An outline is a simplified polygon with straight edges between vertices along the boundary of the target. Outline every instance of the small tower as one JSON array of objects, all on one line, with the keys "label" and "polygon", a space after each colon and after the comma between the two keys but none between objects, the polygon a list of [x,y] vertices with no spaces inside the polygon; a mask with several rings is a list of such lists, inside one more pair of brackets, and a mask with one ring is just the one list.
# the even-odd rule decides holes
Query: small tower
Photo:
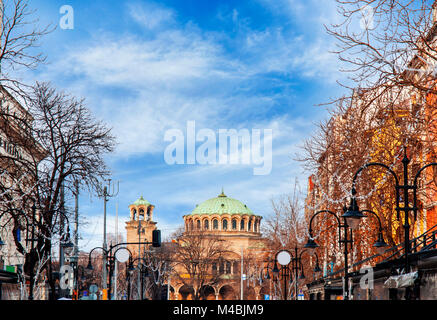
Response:
[{"label": "small tower", "polygon": [[[141,196],[139,199],[129,206],[130,214],[130,221],[126,222],[127,242],[131,243],[146,242],[152,242],[152,234],[153,230],[157,229],[156,225],[157,223],[153,221],[153,215],[154,205],[151,204]],[[145,245],[127,245],[128,249],[131,250],[132,254],[137,257],[139,246],[142,253],[145,248]]]}]

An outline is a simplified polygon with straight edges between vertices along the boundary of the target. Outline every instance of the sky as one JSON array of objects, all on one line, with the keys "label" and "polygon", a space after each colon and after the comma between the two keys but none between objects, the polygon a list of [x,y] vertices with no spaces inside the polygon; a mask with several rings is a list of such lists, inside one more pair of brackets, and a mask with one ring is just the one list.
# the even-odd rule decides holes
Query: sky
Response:
[{"label": "sky", "polygon": [[[51,24],[58,28],[41,40],[40,50],[47,55],[47,63],[25,75],[31,81],[49,81],[60,90],[84,99],[95,116],[107,123],[118,142],[115,153],[107,156],[106,160],[112,172],[111,181],[119,181],[119,193],[108,201],[107,232],[115,231],[115,214],[118,206],[118,230],[125,236],[124,224],[129,218],[128,206],[142,196],[155,206],[154,218],[166,239],[183,223],[183,215],[190,213],[196,205],[221,193],[222,187],[227,196],[240,200],[255,213],[266,218],[272,213],[272,200],[292,192],[296,179],[304,192],[309,174],[296,159],[303,143],[316,129],[316,123],[327,118],[326,107],[317,106],[341,94],[342,90],[335,82],[345,76],[339,72],[339,60],[330,51],[335,49],[333,39],[326,34],[324,24],[337,21],[334,0],[268,0],[234,1],[169,0],[156,2],[135,0],[122,1],[102,0],[85,1],[31,0],[41,25]],[[254,175],[255,161],[245,164],[202,164],[197,161],[193,164],[169,164],[164,155],[172,141],[165,141],[166,133],[178,131],[188,140],[188,123],[195,123],[196,134],[202,130],[216,133],[217,145],[219,129],[247,129],[254,139],[253,129],[264,133],[264,142],[270,142],[266,132],[272,132],[271,170],[265,175]],[[80,249],[86,251],[102,244],[103,236],[103,199],[83,192],[80,198]],[[66,11],[60,10],[66,4],[73,10],[74,24],[71,30],[65,28]]]}]

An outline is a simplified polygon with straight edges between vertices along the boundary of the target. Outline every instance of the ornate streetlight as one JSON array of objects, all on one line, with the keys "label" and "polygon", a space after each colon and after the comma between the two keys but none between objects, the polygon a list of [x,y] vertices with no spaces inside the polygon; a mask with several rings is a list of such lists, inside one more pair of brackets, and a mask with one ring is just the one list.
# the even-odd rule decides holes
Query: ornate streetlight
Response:
[{"label": "ornate streetlight", "polygon": [[[139,269],[140,279],[140,289],[139,287],[140,293],[140,300],[144,300],[144,279],[145,277],[149,277],[148,268],[146,265],[147,262],[145,258],[139,257],[135,259],[129,259],[128,269],[134,271],[137,267],[138,271]],[[136,267],[135,269],[135,262],[138,262],[136,263]],[[132,275],[129,275],[129,282],[130,280],[130,276]]]},{"label": "ornate streetlight", "polygon": [[[281,278],[283,281],[283,287],[284,285],[283,294],[283,299],[287,301],[287,280],[288,278],[291,284],[292,278],[292,270],[288,267],[291,262],[292,257],[291,253],[287,250],[282,250],[277,253],[275,258],[273,268],[270,270],[272,271],[274,280],[278,280]],[[281,267],[281,269],[279,269],[277,263],[279,263]]]},{"label": "ornate streetlight", "polygon": [[[127,262],[132,255],[130,251],[126,247],[120,248],[116,248],[123,245],[137,245],[141,244],[146,245],[151,245],[154,247],[161,247],[161,234],[160,230],[154,230],[152,234],[153,239],[152,242],[138,242],[120,243],[115,245],[111,245],[109,249],[105,249],[102,247],[96,247],[91,250],[89,254],[88,264],[87,269],[89,270],[93,270],[91,259],[91,255],[94,250],[99,249],[103,251],[104,255],[107,259],[106,268],[109,269],[109,283],[108,294],[109,300],[111,296],[112,278],[115,263],[115,259],[121,262]],[[128,250],[128,256],[126,253],[122,253],[116,254],[122,249]],[[105,283],[108,279],[104,279]],[[116,250],[112,252],[115,248]]]},{"label": "ornate streetlight", "polygon": [[[355,220],[357,226],[363,216],[361,212],[372,212],[368,210],[364,210],[360,211],[356,199],[356,181],[360,173],[365,169],[376,166],[384,168],[393,176],[395,181],[396,205],[397,218],[400,222],[400,214],[402,210],[404,213],[404,221],[403,225],[404,231],[404,269],[405,273],[410,272],[409,255],[411,252],[411,247],[409,235],[410,229],[410,224],[409,220],[411,210],[414,215],[414,219],[416,219],[418,210],[417,201],[418,179],[421,173],[427,168],[431,166],[437,166],[435,162],[427,164],[419,169],[415,175],[413,180],[413,184],[409,184],[408,165],[410,161],[407,156],[405,145],[404,148],[404,156],[402,160],[403,170],[403,184],[399,184],[399,179],[395,172],[385,164],[376,162],[367,163],[357,170],[353,178],[350,205],[347,211],[342,217]],[[413,202],[412,206],[410,205],[409,194],[410,189],[413,191]],[[401,208],[400,203],[403,199],[404,204]]]},{"label": "ornate streetlight", "polygon": [[[309,237],[307,242],[304,247],[309,249],[314,250],[319,246],[314,240],[313,236],[312,223],[315,217],[323,213],[327,213],[335,217],[338,225],[339,233],[339,243],[340,249],[342,244],[344,244],[344,259],[345,273],[344,277],[345,281],[344,291],[343,295],[345,300],[349,300],[349,290],[348,255],[349,251],[348,248],[348,244],[352,245],[353,241],[351,232],[349,238],[348,232],[349,226],[346,217],[343,217],[343,224],[340,220],[336,213],[329,210],[322,210],[317,212],[311,217],[309,225]],[[363,216],[361,212],[357,212],[357,215],[361,215]],[[343,238],[341,237],[342,233],[341,231],[343,228]],[[346,208],[343,208],[343,212],[347,210]]]},{"label": "ornate streetlight", "polygon": [[[96,247],[91,250],[89,254],[89,258],[87,268],[89,270],[94,270],[91,261],[91,255],[93,251],[97,249],[101,249],[104,253],[107,259],[107,264],[103,267],[108,270],[109,276],[108,295],[108,299],[111,300],[112,279],[115,266],[115,259],[122,263],[127,262],[132,255],[129,249],[125,247],[118,248],[113,252],[114,249],[120,245],[125,245],[125,243],[123,243],[113,246],[111,245],[107,251],[102,247]],[[104,280],[107,281],[107,279]]]}]

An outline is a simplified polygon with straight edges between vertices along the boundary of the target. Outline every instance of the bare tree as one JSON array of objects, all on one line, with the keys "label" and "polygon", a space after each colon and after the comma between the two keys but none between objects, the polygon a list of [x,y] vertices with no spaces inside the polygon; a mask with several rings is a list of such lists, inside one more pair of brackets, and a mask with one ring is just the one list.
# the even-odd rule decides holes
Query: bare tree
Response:
[{"label": "bare tree", "polygon": [[45,62],[46,58],[43,53],[35,51],[39,44],[39,40],[53,30],[50,26],[42,27],[38,26],[39,20],[35,17],[35,10],[30,9],[28,0],[0,0],[0,85],[6,88],[10,91],[20,95],[22,97],[26,97],[23,87],[27,87],[17,76],[16,71],[21,68],[28,69],[34,69],[41,63]]},{"label": "bare tree", "polygon": [[308,230],[305,218],[304,206],[302,202],[302,195],[296,180],[293,191],[289,194],[283,195],[278,198],[271,201],[272,202],[273,214],[267,217],[263,229],[263,233],[271,242],[270,246],[274,249],[287,248],[293,248],[304,241]]},{"label": "bare tree", "polygon": [[178,245],[173,255],[172,260],[174,264],[174,270],[179,281],[188,286],[194,288],[193,296],[193,300],[204,299],[202,289],[208,286],[216,285],[222,281],[219,266],[231,252],[226,249],[224,241],[220,237],[218,233],[197,230],[184,233],[182,228],[174,234]]},{"label": "bare tree", "polygon": [[326,27],[328,33],[338,40],[338,48],[337,53],[341,61],[345,62],[346,67],[342,71],[350,73],[350,78],[357,87],[368,89],[388,90],[407,86],[415,88],[420,91],[436,93],[431,83],[435,79],[436,53],[435,41],[436,29],[436,21],[435,2],[424,0],[415,1],[405,0],[336,0],[341,22]]},{"label": "bare tree", "polygon": [[[326,27],[328,33],[338,40],[337,54],[346,67],[342,70],[350,76],[349,81],[340,83],[349,90],[345,95],[331,101],[333,107],[329,120],[319,124],[319,130],[305,142],[303,160],[309,172],[314,175],[316,194],[308,205],[312,211],[319,209],[329,209],[340,214],[349,199],[353,174],[364,164],[370,162],[383,162],[396,172],[402,173],[403,146],[407,146],[407,155],[410,160],[410,173],[415,174],[420,166],[427,162],[435,161],[437,132],[436,119],[435,57],[437,24],[436,3],[431,1],[363,0],[337,1],[342,22]],[[386,241],[393,245],[399,243],[403,230],[395,209],[394,181],[388,173],[376,167],[364,171],[360,174],[358,195],[361,207],[376,211],[381,219]],[[372,241],[366,234],[376,234],[378,224],[371,218],[367,218],[354,238],[357,248],[353,256],[357,259],[373,254]],[[436,174],[430,170],[426,171],[420,186],[419,215],[411,218],[413,223],[422,218],[421,208],[434,201],[436,194]],[[332,246],[337,241],[335,233],[324,240]],[[411,228],[412,236],[418,228]]]},{"label": "bare tree", "polygon": [[[2,215],[8,215],[17,228],[24,230],[33,225],[36,231],[36,240],[34,248],[30,252],[18,240],[14,232],[15,243],[18,251],[25,256],[24,272],[28,275],[33,275],[39,257],[45,257],[46,261],[43,265],[53,294],[56,290],[52,271],[52,248],[57,235],[58,241],[66,241],[68,213],[65,209],[63,192],[74,191],[75,181],[80,181],[81,187],[93,191],[99,186],[98,182],[109,174],[103,158],[105,154],[113,151],[114,139],[106,125],[94,119],[84,102],[68,95],[58,92],[47,83],[37,83],[29,100],[30,111],[34,119],[21,119],[19,114],[9,114],[8,110],[2,110],[1,119],[4,126],[3,131],[8,131],[8,126],[19,125],[26,134],[19,136],[12,136],[15,147],[26,150],[27,157],[8,154],[0,155],[6,177],[0,181],[0,190],[3,202]],[[36,206],[37,218],[33,219],[32,205]],[[30,280],[32,288],[34,278]]]}]

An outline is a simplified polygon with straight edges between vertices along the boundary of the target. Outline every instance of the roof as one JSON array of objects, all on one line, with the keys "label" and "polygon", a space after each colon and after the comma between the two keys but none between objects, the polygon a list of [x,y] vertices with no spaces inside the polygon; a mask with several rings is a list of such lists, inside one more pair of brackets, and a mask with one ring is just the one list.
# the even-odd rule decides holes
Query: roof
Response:
[{"label": "roof", "polygon": [[192,211],[191,215],[209,215],[217,214],[219,215],[226,214],[235,215],[233,214],[242,215],[254,215],[254,213],[244,204],[240,201],[226,196],[223,191],[219,196],[205,201],[199,205]]},{"label": "roof", "polygon": [[133,205],[138,206],[142,205],[147,206],[151,205],[148,201],[143,198],[143,196],[142,196],[134,202]]}]

